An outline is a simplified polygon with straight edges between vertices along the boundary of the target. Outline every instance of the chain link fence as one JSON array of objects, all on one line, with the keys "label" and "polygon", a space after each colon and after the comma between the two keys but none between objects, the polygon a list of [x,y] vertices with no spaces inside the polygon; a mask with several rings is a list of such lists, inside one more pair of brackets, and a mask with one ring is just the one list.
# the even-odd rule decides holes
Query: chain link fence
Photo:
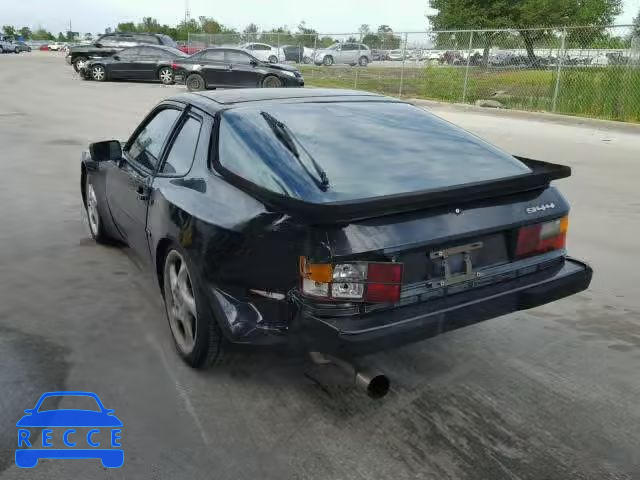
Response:
[{"label": "chain link fence", "polygon": [[605,27],[584,27],[408,32],[363,32],[340,34],[251,33],[226,35],[190,34],[187,47],[190,53],[212,47],[232,46],[242,48],[262,60],[295,63],[302,72],[308,86],[362,89],[400,97],[429,99],[537,111],[546,111],[624,121],[640,122],[640,31],[630,25]]}]

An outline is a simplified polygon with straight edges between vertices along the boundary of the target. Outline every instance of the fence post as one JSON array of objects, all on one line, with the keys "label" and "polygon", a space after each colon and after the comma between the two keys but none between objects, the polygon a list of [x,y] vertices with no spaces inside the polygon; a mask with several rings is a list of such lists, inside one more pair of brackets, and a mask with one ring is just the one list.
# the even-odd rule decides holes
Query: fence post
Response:
[{"label": "fence post", "polygon": [[311,61],[311,71],[312,77],[314,76],[315,72],[315,61],[317,50],[317,45],[318,35],[317,32],[314,36],[314,46],[313,53]]},{"label": "fence post", "polygon": [[357,89],[359,72],[359,61],[361,50],[360,44],[359,43],[358,50],[358,59],[355,67],[356,71],[355,72],[354,85],[354,89]]},{"label": "fence post", "polygon": [[559,53],[558,62],[556,76],[556,80],[552,104],[552,112],[556,112],[558,95],[559,95],[560,79],[565,52],[565,43],[567,32],[566,27],[564,27],[561,38],[560,55]]},{"label": "fence post", "polygon": [[404,36],[404,40],[402,50],[402,60],[401,73],[399,89],[399,97],[402,97],[402,93],[404,80],[405,58],[406,54],[406,49],[408,38],[408,33],[405,32]]},{"label": "fence post", "polygon": [[469,72],[470,67],[471,53],[473,42],[474,31],[471,31],[470,34],[469,47],[468,47],[466,67],[465,73],[463,90],[462,103],[466,102],[467,89]]}]

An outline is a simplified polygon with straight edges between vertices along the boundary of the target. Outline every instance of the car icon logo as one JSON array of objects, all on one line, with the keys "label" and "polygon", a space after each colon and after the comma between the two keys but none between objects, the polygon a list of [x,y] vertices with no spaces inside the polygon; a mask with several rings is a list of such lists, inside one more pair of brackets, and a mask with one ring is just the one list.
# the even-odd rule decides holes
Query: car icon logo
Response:
[{"label": "car icon logo", "polygon": [[[15,464],[21,468],[34,468],[40,459],[100,459],[105,468],[120,468],[124,462],[124,453],[120,443],[122,422],[114,415],[114,410],[105,408],[97,395],[91,392],[71,391],[46,392],[40,398],[33,409],[24,410],[26,414],[17,422],[18,432],[18,447],[15,452]],[[85,397],[80,400],[91,402],[92,409],[45,409],[42,404],[50,397]],[[37,433],[42,427],[41,440],[38,442]]]}]

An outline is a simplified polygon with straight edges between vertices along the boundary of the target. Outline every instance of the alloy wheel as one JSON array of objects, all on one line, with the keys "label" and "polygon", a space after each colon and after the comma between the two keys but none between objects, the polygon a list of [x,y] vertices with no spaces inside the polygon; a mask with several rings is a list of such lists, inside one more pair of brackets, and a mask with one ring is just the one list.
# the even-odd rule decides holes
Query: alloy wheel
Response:
[{"label": "alloy wheel", "polygon": [[94,236],[98,235],[99,231],[100,221],[98,210],[98,204],[96,195],[92,184],[89,181],[87,184],[86,203],[88,219],[89,224],[91,231]]},{"label": "alloy wheel", "polygon": [[171,84],[173,81],[173,71],[167,68],[164,68],[160,70],[159,77],[162,83],[165,84]]},{"label": "alloy wheel", "polygon": [[190,354],[195,346],[197,330],[197,315],[196,304],[190,275],[185,261],[181,254],[175,250],[171,250],[165,262],[164,283],[165,302],[171,330],[176,343],[181,352],[186,355]]},{"label": "alloy wheel", "polygon": [[104,80],[105,76],[105,71],[103,67],[101,66],[94,66],[92,69],[92,78],[97,81],[101,81]]}]

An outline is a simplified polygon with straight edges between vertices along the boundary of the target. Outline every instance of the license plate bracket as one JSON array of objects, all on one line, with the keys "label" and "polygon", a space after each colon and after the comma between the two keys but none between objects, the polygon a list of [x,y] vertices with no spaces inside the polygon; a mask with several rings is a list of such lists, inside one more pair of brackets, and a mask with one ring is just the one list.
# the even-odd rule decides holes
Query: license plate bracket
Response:
[{"label": "license plate bracket", "polygon": [[483,246],[483,242],[474,242],[468,244],[442,249],[434,250],[429,253],[429,257],[432,261],[440,263],[442,277],[432,280],[431,287],[442,287],[455,284],[476,278],[477,273],[473,268],[471,253],[472,251],[481,249]]}]

